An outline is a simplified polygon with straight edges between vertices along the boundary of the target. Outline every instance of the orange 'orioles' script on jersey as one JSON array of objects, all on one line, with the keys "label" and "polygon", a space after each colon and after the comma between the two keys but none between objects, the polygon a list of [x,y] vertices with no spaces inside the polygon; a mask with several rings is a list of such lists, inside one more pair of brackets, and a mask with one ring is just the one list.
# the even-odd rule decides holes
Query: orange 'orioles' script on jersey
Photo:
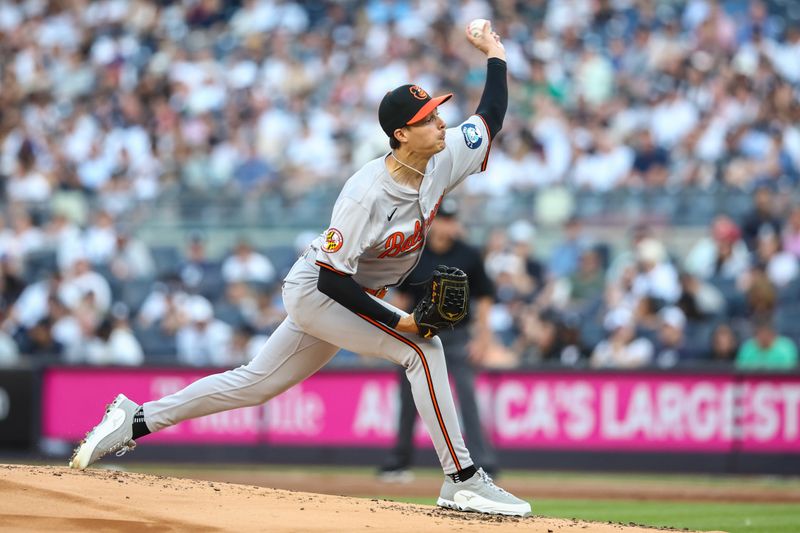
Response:
[{"label": "orange 'orioles' script on jersey", "polygon": [[419,220],[415,221],[414,232],[407,237],[403,232],[398,231],[391,234],[385,241],[385,251],[380,254],[377,258],[395,257],[401,254],[415,251],[420,248],[424,241],[424,238],[437,213],[444,196],[443,193],[431,211],[424,224],[424,232],[423,225]]},{"label": "orange 'orioles' script on jersey", "polygon": [[418,219],[415,223],[414,232],[406,238],[404,232],[395,232],[390,235],[385,242],[385,246],[386,250],[377,257],[381,258],[390,257],[395,257],[402,253],[407,253],[418,250],[423,242],[423,236],[422,225]]}]

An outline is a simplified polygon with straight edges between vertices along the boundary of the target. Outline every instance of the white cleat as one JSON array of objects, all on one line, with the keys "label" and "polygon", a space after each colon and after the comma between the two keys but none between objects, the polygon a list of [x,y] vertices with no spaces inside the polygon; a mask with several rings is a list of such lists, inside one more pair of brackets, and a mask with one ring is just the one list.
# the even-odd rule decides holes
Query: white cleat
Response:
[{"label": "white cleat", "polygon": [[136,443],[132,440],[133,428],[133,418],[139,406],[122,394],[119,394],[112,403],[107,406],[104,416],[100,423],[91,430],[76,448],[69,462],[69,468],[83,470],[107,454],[113,452],[120,456],[136,447]]},{"label": "white cleat", "polygon": [[438,506],[463,511],[524,517],[532,515],[531,504],[516,497],[494,484],[491,478],[481,468],[468,480],[458,483],[453,482],[450,477],[446,476],[437,502]]}]

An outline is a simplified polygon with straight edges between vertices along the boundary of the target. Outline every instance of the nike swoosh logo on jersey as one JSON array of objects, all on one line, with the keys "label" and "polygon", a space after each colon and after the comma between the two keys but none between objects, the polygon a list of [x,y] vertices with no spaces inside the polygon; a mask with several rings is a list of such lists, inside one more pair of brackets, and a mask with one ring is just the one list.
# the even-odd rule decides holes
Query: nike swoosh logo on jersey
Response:
[{"label": "nike swoosh logo on jersey", "polygon": [[391,221],[394,215],[397,210],[397,207],[395,207],[393,211],[388,215],[387,220],[390,221]]}]

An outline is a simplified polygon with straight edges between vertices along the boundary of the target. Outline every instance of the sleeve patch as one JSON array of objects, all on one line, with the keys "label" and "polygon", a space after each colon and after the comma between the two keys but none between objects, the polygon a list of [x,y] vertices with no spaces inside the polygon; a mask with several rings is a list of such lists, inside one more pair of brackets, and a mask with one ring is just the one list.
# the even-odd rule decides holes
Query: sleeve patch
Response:
[{"label": "sleeve patch", "polygon": [[334,253],[341,249],[343,242],[343,237],[341,233],[338,229],[334,228],[329,228],[325,233],[324,251],[328,253]]},{"label": "sleeve patch", "polygon": [[477,149],[482,143],[483,138],[481,133],[475,125],[470,123],[466,123],[461,126],[462,134],[463,134],[466,146],[471,149]]}]

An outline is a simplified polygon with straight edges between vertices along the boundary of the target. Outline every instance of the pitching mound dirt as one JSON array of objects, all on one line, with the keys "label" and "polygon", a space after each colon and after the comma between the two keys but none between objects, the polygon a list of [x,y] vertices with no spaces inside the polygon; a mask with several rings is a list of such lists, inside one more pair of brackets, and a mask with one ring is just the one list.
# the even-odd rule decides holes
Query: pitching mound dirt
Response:
[{"label": "pitching mound dirt", "polygon": [[271,489],[262,487],[91,469],[80,473],[64,467],[41,467],[22,465],[0,465],[0,523],[4,532],[36,531],[147,532],[191,531],[195,532],[234,531],[306,532],[310,531],[433,532],[487,532],[524,531],[548,533],[591,532],[632,533],[657,529],[536,517],[525,518],[499,517],[456,512],[427,506]]}]

